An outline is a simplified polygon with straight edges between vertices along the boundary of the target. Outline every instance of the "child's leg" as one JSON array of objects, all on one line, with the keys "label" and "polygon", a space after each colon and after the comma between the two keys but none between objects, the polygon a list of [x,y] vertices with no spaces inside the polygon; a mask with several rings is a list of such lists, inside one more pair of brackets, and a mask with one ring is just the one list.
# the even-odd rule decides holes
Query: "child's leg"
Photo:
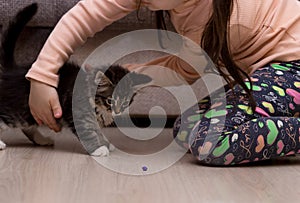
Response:
[{"label": "child's leg", "polygon": [[254,119],[240,125],[237,129],[218,134],[208,133],[205,137],[200,135],[196,128],[192,133],[190,147],[192,153],[201,163],[213,165],[220,165],[237,164],[258,161],[291,154],[300,153],[299,129],[300,121],[298,118],[290,117],[272,117],[268,118],[262,118]]},{"label": "child's leg", "polygon": [[210,107],[210,98],[208,97],[204,99],[203,99],[197,104],[190,108],[179,117],[176,120],[173,129],[173,134],[175,138],[176,136],[176,142],[181,146],[187,149],[189,148],[188,142],[189,136],[189,134],[197,122],[201,119],[203,115]]},{"label": "child's leg", "polygon": [[[216,164],[220,165],[267,159],[276,156],[281,156],[290,153],[298,153],[299,147],[299,120],[291,116],[299,114],[300,96],[298,92],[300,83],[298,63],[294,62],[265,67],[255,72],[252,77],[254,88],[253,94],[258,104],[257,112],[249,112],[247,100],[244,94],[238,86],[235,88],[236,96],[230,91],[226,94],[227,105],[225,109],[215,107],[216,102],[214,100],[211,107],[203,110],[204,114],[198,116],[199,120],[191,120],[190,117],[197,115],[197,111],[192,113],[191,109],[182,115],[181,122],[178,119],[177,126],[179,132],[176,138],[187,143],[188,139],[192,153],[205,164]],[[226,112],[226,116],[225,127],[221,126],[221,130],[216,121],[219,115],[211,113],[221,111]],[[180,130],[178,123],[181,123]],[[268,119],[263,117],[268,115]],[[210,106],[208,101],[207,107]],[[191,133],[192,126],[194,127]]]}]

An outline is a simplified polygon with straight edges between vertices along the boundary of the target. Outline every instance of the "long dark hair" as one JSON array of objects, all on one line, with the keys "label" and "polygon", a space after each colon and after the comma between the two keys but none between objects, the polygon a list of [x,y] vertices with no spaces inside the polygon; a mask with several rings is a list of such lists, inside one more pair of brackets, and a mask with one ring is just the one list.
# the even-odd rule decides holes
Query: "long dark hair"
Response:
[{"label": "long dark hair", "polygon": [[[217,68],[222,77],[223,77],[232,89],[235,84],[240,85],[248,95],[250,106],[254,112],[256,104],[252,94],[252,84],[249,75],[239,67],[237,65],[234,61],[232,57],[231,53],[229,49],[229,43],[228,38],[229,34],[228,25],[229,24],[233,6],[233,0],[214,0],[212,5],[213,11],[211,16],[205,27],[202,37],[200,45],[210,58]],[[157,26],[158,29],[166,29],[165,16],[167,12],[165,11],[155,11]],[[244,81],[245,77],[249,80],[250,84],[250,88],[248,88]],[[226,71],[222,68],[220,67],[225,67]]]}]

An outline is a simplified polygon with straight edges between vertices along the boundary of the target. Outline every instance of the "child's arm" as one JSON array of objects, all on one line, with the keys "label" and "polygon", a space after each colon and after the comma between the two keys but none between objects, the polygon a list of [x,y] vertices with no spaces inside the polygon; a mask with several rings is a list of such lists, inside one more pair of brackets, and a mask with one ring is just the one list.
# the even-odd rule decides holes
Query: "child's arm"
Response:
[{"label": "child's arm", "polygon": [[47,40],[37,59],[25,77],[31,80],[31,86],[29,100],[29,104],[31,112],[38,124],[46,124],[47,126],[55,131],[59,131],[60,128],[56,122],[55,118],[60,118],[63,112],[61,108],[55,87],[57,87],[58,81],[57,73],[60,68],[74,51],[74,50],[85,42],[87,38],[93,36],[96,32],[101,31],[104,27],[128,14],[130,12],[136,9],[136,0],[85,0],[80,2],[76,5],[62,17]]},{"label": "child's arm", "polygon": [[129,70],[148,75],[148,76],[152,77],[154,85],[163,86],[170,86],[186,84],[193,84],[196,80],[205,75],[205,69],[209,67],[214,67],[204,52],[199,45],[191,40],[187,40],[186,38],[183,38],[183,43],[181,48],[179,52],[175,55],[169,55],[159,58],[153,60],[149,62],[142,64],[131,64],[125,65]]},{"label": "child's arm", "polygon": [[76,5],[62,17],[47,40],[37,59],[26,76],[27,78],[36,80],[55,87],[57,86],[58,78],[57,73],[59,69],[74,51],[78,47],[86,41],[88,37],[92,37],[95,33],[100,31],[105,27],[115,21],[123,17],[132,11],[136,9],[136,0],[85,0],[80,2]]}]

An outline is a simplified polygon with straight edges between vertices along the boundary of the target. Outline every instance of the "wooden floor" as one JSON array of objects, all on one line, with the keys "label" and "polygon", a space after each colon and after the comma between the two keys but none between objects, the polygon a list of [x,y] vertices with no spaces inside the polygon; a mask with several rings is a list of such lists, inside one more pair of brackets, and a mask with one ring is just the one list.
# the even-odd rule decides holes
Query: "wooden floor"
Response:
[{"label": "wooden floor", "polygon": [[50,133],[55,139],[55,147],[45,147],[33,146],[18,130],[8,130],[2,137],[8,146],[4,151],[0,151],[0,203],[61,203],[118,202],[122,203],[167,202],[272,202],[300,202],[300,157],[292,157],[270,161],[256,165],[249,165],[241,167],[208,167],[197,164],[191,155],[187,154],[179,161],[167,169],[155,174],[142,176],[134,176],[119,174],[103,167],[85,153],[78,141],[67,131],[58,134]]}]

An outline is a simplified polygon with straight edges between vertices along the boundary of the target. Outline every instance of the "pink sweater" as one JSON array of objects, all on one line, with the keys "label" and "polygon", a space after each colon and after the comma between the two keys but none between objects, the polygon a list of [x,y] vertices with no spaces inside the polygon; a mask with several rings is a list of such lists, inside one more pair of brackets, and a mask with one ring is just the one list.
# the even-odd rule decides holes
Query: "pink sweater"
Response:
[{"label": "pink sweater", "polygon": [[[258,68],[273,61],[287,61],[300,59],[300,2],[297,0],[238,0],[234,8],[230,24],[230,48],[233,55],[234,59],[246,72],[251,73]],[[58,82],[57,72],[62,65],[74,51],[78,47],[84,43],[88,37],[92,37],[95,33],[100,31],[113,22],[125,16],[137,8],[136,0],[85,0],[80,2],[64,15],[55,28],[46,42],[37,59],[25,77],[37,80],[56,87]],[[185,36],[199,44],[204,27],[211,13],[211,4],[212,0],[190,0],[169,11],[171,15],[171,20],[178,33]],[[199,76],[192,68],[175,56],[167,56],[155,60],[143,65],[139,72],[145,71],[147,65],[158,65],[168,67],[177,72],[189,82],[195,81]],[[138,66],[132,66],[128,69],[134,69]],[[157,77],[165,77],[157,74]],[[167,79],[172,80],[171,76]]]}]

